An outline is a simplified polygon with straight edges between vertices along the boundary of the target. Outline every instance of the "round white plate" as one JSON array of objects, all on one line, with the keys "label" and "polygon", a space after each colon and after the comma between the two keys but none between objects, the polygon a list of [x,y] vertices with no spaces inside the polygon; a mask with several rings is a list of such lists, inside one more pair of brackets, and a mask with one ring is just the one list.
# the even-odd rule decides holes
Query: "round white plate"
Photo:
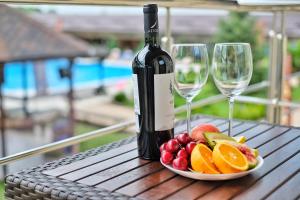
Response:
[{"label": "round white plate", "polygon": [[200,180],[217,181],[234,179],[242,177],[247,175],[256,171],[263,165],[264,161],[262,157],[260,156],[257,157],[258,161],[258,165],[254,168],[250,170],[238,173],[226,174],[205,174],[196,172],[188,171],[184,171],[175,169],[170,165],[163,164],[161,160],[160,159],[161,164],[170,170],[180,175],[188,178]]}]

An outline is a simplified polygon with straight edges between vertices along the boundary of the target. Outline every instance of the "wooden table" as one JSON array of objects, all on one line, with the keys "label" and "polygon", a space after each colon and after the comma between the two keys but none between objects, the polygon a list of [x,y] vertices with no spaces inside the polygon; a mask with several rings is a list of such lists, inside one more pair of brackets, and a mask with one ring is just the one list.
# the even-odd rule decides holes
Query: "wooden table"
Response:
[{"label": "wooden table", "polygon": [[[92,194],[94,189],[104,192],[108,198],[119,199],[133,198],[144,199],[176,199],[180,200],[197,199],[241,199],[245,200],[262,199],[300,199],[300,176],[299,172],[300,166],[300,129],[282,126],[275,126],[263,123],[234,121],[233,136],[242,135],[247,137],[247,144],[251,147],[258,149],[265,162],[262,168],[253,174],[247,176],[236,180],[215,182],[205,181],[198,181],[178,176],[162,166],[159,162],[153,162],[138,158],[136,140],[102,153],[87,157],[81,160],[62,165],[49,170],[40,171],[43,175],[55,182],[58,180],[66,183],[58,185],[63,190],[65,190],[64,195],[52,194],[58,191],[52,186],[48,186],[48,192],[44,199],[82,199],[86,198],[95,199],[104,199],[94,195],[88,196],[88,192],[82,193],[81,188],[90,188]],[[199,116],[192,121],[193,126],[200,123],[208,122],[216,125],[225,133],[227,129],[227,125],[226,120]],[[182,132],[185,128],[185,123],[181,122],[176,128],[176,133]],[[36,187],[40,184],[36,181],[32,183]],[[71,190],[72,187],[77,187],[78,191],[75,189]],[[8,187],[9,191],[15,188]],[[43,191],[38,194],[43,195]],[[37,200],[41,197],[37,195]]]}]

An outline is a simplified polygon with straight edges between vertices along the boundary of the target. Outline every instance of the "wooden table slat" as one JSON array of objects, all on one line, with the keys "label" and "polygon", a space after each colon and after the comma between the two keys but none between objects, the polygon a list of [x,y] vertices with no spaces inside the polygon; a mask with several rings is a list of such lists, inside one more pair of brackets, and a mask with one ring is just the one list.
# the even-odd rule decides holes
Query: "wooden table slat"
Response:
[{"label": "wooden table slat", "polygon": [[[220,124],[225,123],[228,121],[224,119],[214,119],[213,121],[209,121],[208,123],[215,124]],[[194,126],[199,125],[196,123],[194,123]]]},{"label": "wooden table slat", "polygon": [[[247,122],[243,122],[243,123],[236,127],[232,132],[233,132],[232,135],[233,136],[234,136],[241,133],[242,132],[243,132],[254,127],[255,126],[257,125],[255,123]],[[228,131],[228,130],[227,130],[222,133],[226,133],[227,135]]]},{"label": "wooden table slat", "polygon": [[274,139],[269,141],[263,145],[259,147],[259,152],[261,156],[265,157],[272,153],[272,152],[277,150],[278,149],[282,147],[288,143],[300,137],[299,131],[295,129],[292,129],[287,132],[286,132],[278,137],[277,137]]},{"label": "wooden table slat", "polygon": [[53,176],[60,176],[67,173],[86,167],[105,160],[110,159],[115,156],[119,156],[132,150],[137,148],[137,144],[134,142],[129,144],[128,144],[100,154],[98,155],[92,156],[79,161],[74,162],[70,164],[58,167],[52,170],[49,170],[42,173]]},{"label": "wooden table slat", "polygon": [[204,195],[201,195],[199,199],[229,199],[240,193],[240,192],[245,190],[255,183],[255,182],[261,178],[266,174],[270,172],[277,166],[288,160],[291,156],[295,155],[296,152],[300,150],[300,138],[296,138],[298,139],[294,140],[283,147],[274,152],[264,159],[264,166],[254,173],[245,177],[239,179],[238,181],[236,180],[229,181],[224,183],[224,184],[217,188]]},{"label": "wooden table slat", "polygon": [[284,127],[272,127],[274,128],[270,129],[262,134],[260,137],[256,137],[246,143],[251,147],[256,146],[259,146],[278,136],[282,134],[288,130],[289,130],[288,128]]},{"label": "wooden table slat", "polygon": [[298,173],[287,181],[286,183],[276,190],[269,196],[265,199],[271,200],[278,199],[282,200],[287,198],[287,197],[291,199],[296,199],[300,197],[299,191],[300,181],[300,174],[298,170]]},{"label": "wooden table slat", "polygon": [[136,195],[145,191],[167,180],[177,175],[167,169],[164,169],[155,173],[150,176],[146,176],[145,178],[141,179],[140,179],[121,188],[116,191],[117,192],[127,195],[132,196],[136,196]]},{"label": "wooden table slat", "polygon": [[[261,199],[268,195],[269,194],[287,180],[291,178],[300,168],[300,153],[296,154],[298,155],[293,156],[293,157],[276,168],[270,173],[258,181],[244,192],[235,197],[234,199],[239,200],[244,200]],[[299,193],[299,191],[294,191],[294,193]],[[287,194],[288,197],[291,194]]]},{"label": "wooden table slat", "polygon": [[270,129],[274,127],[272,125],[262,124],[257,124],[257,125],[248,130],[242,134],[244,136],[249,140]]},{"label": "wooden table slat", "polygon": [[104,161],[84,168],[61,176],[59,177],[61,178],[73,181],[75,181],[91,175],[101,171],[115,166],[127,161],[138,157],[138,152],[135,150],[129,152],[112,158]]},{"label": "wooden table slat", "polygon": [[[242,125],[237,127],[233,127],[233,134],[234,132],[233,136],[241,136],[241,135],[246,137],[247,141],[246,141],[248,144],[248,141],[261,134],[264,133],[265,129],[265,127],[264,125],[260,125],[250,128],[246,127],[248,126],[243,126],[246,124],[242,124]],[[255,131],[252,130],[256,129],[255,130]]]},{"label": "wooden table slat", "polygon": [[113,191],[136,180],[137,180],[150,174],[153,176],[153,173],[159,171],[160,171],[164,168],[163,167],[159,162],[153,162],[148,164],[130,171],[127,173],[121,175],[109,180],[102,183],[98,185],[95,187],[104,188],[110,191]]},{"label": "wooden table slat", "polygon": [[[217,123],[221,123],[219,122],[223,123],[226,121],[224,120],[220,120],[208,117],[203,117],[199,118],[195,120],[191,120],[191,127],[193,127],[199,124],[204,123],[212,123],[216,122]],[[179,126],[175,127],[175,133],[179,133],[185,131],[186,131],[186,123],[184,123]]]},{"label": "wooden table slat", "polygon": [[191,179],[185,178],[181,176],[175,176],[175,177],[162,183],[157,186],[146,191],[137,196],[138,198],[145,199],[150,199],[152,200],[165,198],[167,196],[175,192],[179,189],[181,189],[186,186],[187,186],[194,181]]},{"label": "wooden table slat", "polygon": [[[218,129],[222,132],[223,132],[227,131],[228,127],[228,122],[224,121],[226,122],[221,123],[217,124],[219,123],[214,123],[215,127],[216,125]],[[240,121],[233,123],[233,131],[235,131],[237,127],[239,127],[242,123],[243,122],[238,122]]]},{"label": "wooden table slat", "polygon": [[198,197],[198,196],[206,193],[210,191],[217,186],[222,184],[222,182],[204,181],[194,181],[194,183],[189,186],[182,189],[174,193],[165,199],[169,200],[173,200],[194,199]]},{"label": "wooden table slat", "polygon": [[[217,126],[221,132],[226,132],[228,128],[228,122],[226,121],[224,122],[227,122]],[[242,125],[242,122],[238,121],[233,121],[233,127],[236,127]],[[215,124],[214,122],[213,124]]]},{"label": "wooden table slat", "polygon": [[102,171],[98,173],[94,174],[82,179],[77,180],[77,182],[88,185],[93,186],[99,183],[107,180],[119,175],[120,174],[124,173],[136,168],[144,165],[150,162],[149,160],[145,160],[138,158],[134,158],[136,159],[131,160]]},{"label": "wooden table slat", "polygon": [[[264,157],[280,148],[299,137],[300,136],[297,131],[291,130],[290,131],[283,135],[275,139],[270,141],[257,149],[259,150],[261,156]],[[179,191],[171,196],[170,195],[170,199],[181,199],[182,196],[187,196],[192,197],[188,199],[191,199],[196,198],[203,195],[210,190],[211,190],[223,184],[222,182],[211,182],[209,187],[202,188],[202,184],[198,184],[198,182],[193,183],[191,186]],[[193,191],[195,191],[198,190],[197,194]],[[281,144],[278,147],[277,144]],[[260,135],[256,136],[259,137],[259,136]],[[255,147],[256,146],[252,147],[255,148]]]}]

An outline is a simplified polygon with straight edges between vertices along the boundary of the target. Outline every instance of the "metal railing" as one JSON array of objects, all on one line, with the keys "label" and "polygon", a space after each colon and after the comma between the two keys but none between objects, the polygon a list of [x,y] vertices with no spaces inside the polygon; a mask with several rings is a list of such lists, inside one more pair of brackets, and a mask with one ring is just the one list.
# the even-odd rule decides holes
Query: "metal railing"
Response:
[{"label": "metal railing", "polygon": [[256,97],[242,96],[239,96],[235,97],[235,100],[241,102],[248,103],[252,103],[266,105],[270,105],[278,107],[283,107],[296,108],[300,108],[300,103],[296,103],[287,101],[277,101],[279,100],[275,98],[273,99],[267,99]]}]

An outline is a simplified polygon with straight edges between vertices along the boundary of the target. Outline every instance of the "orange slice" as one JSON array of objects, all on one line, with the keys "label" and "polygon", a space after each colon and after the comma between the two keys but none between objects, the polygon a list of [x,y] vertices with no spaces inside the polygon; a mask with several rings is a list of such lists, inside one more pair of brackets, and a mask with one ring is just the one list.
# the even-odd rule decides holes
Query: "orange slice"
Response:
[{"label": "orange slice", "polygon": [[191,165],[193,170],[198,172],[210,174],[218,174],[220,173],[216,167],[213,162],[212,155],[212,151],[206,145],[202,144],[197,144],[194,148],[191,155]]},{"label": "orange slice", "polygon": [[236,173],[240,172],[245,171],[248,169],[248,163],[247,159],[244,154],[235,147],[232,145],[225,143],[217,143],[217,144],[214,148],[212,155],[213,160],[218,169],[223,173]]}]

